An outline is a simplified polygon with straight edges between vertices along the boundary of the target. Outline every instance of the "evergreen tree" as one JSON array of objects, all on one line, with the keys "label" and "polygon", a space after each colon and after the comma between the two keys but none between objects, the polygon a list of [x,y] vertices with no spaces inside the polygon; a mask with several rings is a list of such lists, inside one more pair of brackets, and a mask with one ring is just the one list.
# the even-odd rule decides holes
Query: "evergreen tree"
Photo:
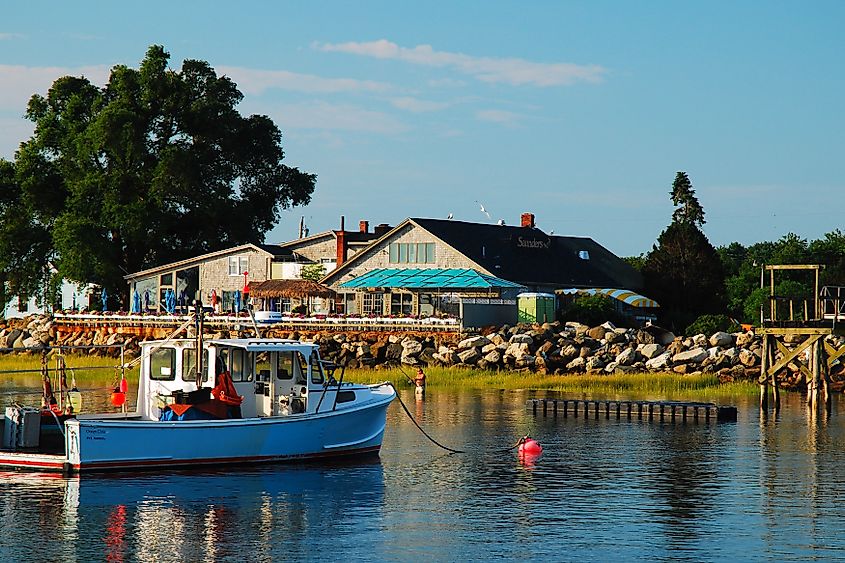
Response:
[{"label": "evergreen tree", "polygon": [[704,222],[704,211],[697,199],[686,172],[678,172],[670,194],[675,207],[671,223],[658,237],[657,243],[647,257],[643,269],[646,288],[649,295],[657,300],[661,306],[661,320],[677,332],[681,332],[700,315],[724,313],[725,304],[723,267],[719,254],[699,228]]}]

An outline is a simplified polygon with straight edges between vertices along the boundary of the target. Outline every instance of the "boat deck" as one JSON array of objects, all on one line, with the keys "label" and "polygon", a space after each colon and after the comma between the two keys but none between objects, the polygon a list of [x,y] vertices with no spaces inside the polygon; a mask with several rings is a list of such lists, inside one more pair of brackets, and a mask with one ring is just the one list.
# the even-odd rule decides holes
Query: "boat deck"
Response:
[{"label": "boat deck", "polygon": [[73,471],[64,454],[40,453],[35,453],[16,451],[10,451],[0,450],[0,467],[7,469],[26,471],[53,472],[67,474]]}]

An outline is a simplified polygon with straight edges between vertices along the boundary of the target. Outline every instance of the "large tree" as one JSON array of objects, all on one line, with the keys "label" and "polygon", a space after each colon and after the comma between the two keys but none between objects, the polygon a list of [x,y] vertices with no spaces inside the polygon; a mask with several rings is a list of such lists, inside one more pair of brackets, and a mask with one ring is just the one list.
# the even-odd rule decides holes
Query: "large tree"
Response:
[{"label": "large tree", "polygon": [[242,243],[260,242],[278,220],[281,209],[310,202],[316,177],[284,164],[280,130],[266,115],[242,116],[236,109],[243,96],[229,77],[219,76],[207,62],[186,59],[178,71],[168,68],[169,54],[160,46],[150,47],[138,70],[120,65],[113,68],[108,83],[101,88],[78,76],[56,79],[46,96],[33,95],[25,115],[36,124],[32,139],[22,143],[16,157],[16,180],[22,191],[20,199],[33,226],[50,232],[50,244],[38,251],[41,265],[51,259],[61,276],[77,282],[92,282],[106,287],[111,296],[126,294],[122,276],[151,266]]},{"label": "large tree", "polygon": [[647,291],[661,304],[661,319],[675,330],[681,331],[701,314],[724,313],[724,276],[720,257],[700,228],[704,221],[704,211],[699,203],[686,173],[678,171],[670,195],[675,207],[671,223],[659,236],[656,244],[646,258],[643,270]]}]

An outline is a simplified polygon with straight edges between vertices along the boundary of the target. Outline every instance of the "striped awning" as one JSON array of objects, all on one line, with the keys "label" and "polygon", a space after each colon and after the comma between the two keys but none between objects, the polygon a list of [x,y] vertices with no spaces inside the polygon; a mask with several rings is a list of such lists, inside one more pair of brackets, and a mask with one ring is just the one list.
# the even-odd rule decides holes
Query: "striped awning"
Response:
[{"label": "striped awning", "polygon": [[499,288],[524,289],[524,286],[470,269],[389,269],[372,270],[353,279],[339,284],[338,288],[347,289],[394,288],[417,289],[482,289]]},{"label": "striped awning", "polygon": [[606,288],[572,288],[568,289],[557,290],[557,293],[567,294],[604,295],[618,300],[630,306],[640,308],[657,308],[661,306],[654,300],[629,290]]}]

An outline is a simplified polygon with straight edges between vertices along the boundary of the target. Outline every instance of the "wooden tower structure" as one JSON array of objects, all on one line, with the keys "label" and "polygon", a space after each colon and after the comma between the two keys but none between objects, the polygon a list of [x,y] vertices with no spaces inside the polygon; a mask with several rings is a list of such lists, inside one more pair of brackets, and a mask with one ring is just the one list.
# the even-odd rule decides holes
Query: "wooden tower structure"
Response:
[{"label": "wooden tower structure", "polygon": [[[769,306],[761,306],[761,327],[758,332],[762,337],[761,373],[759,378],[761,407],[768,408],[770,385],[775,409],[779,409],[780,401],[778,375],[791,364],[798,367],[807,384],[807,401],[811,409],[816,410],[822,403],[829,412],[831,405],[830,369],[845,353],[845,346],[836,349],[828,340],[828,335],[845,335],[845,316],[841,310],[845,303],[845,288],[819,288],[819,276],[822,265],[765,265],[763,270],[769,273]],[[797,271],[811,272],[814,276],[814,300],[797,300],[776,295],[776,272]],[[761,287],[766,283],[761,270]],[[840,306],[840,289],[843,299]]]}]

